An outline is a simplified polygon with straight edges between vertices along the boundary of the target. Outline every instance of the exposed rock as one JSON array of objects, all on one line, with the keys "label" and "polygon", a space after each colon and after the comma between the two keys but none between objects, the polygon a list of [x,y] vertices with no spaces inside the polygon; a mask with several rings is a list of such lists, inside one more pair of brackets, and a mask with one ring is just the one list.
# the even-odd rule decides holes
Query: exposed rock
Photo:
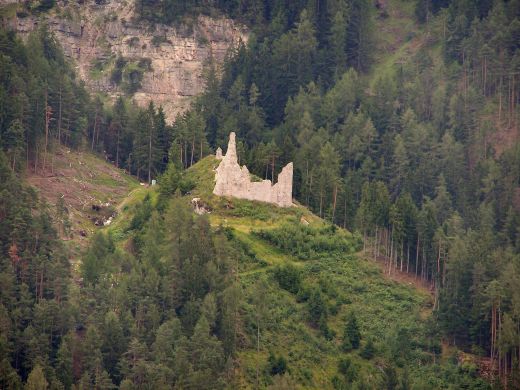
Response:
[{"label": "exposed rock", "polygon": [[236,137],[234,131],[230,135],[227,151],[216,171],[216,184],[213,193],[220,196],[230,196],[244,199],[267,202],[275,204],[281,207],[288,207],[292,206],[292,194],[293,164],[290,163],[286,165],[278,176],[278,182],[272,186],[271,180],[263,180],[259,182],[252,181],[248,170],[246,166],[240,167],[237,160],[236,147]]},{"label": "exposed rock", "polygon": [[[23,38],[44,23],[54,32],[67,57],[75,62],[78,74],[91,91],[107,93],[114,99],[123,93],[121,88],[111,82],[111,70],[116,57],[120,56],[136,61],[143,59],[150,62],[150,70],[144,73],[140,89],[132,96],[138,105],[146,106],[152,99],[157,106],[162,105],[168,120],[172,121],[177,113],[186,110],[194,96],[201,93],[204,88],[203,67],[211,55],[219,65],[223,60],[230,46],[237,44],[240,40],[247,41],[246,29],[229,19],[223,17],[217,18],[199,16],[192,26],[181,25],[176,28],[160,24],[151,25],[141,22],[135,22],[135,1],[119,0],[108,0],[99,5],[91,0],[79,5],[74,2],[57,1],[58,7],[50,13],[38,17],[14,18],[9,23]],[[96,63],[104,64],[101,69],[95,70]]]},{"label": "exposed rock", "polygon": [[216,155],[215,156],[217,160],[222,160],[223,157],[222,150],[219,146],[216,151]]},{"label": "exposed rock", "polygon": [[193,198],[191,201],[191,203],[195,213],[199,215],[202,215],[210,212],[210,209],[202,202],[200,198]]}]

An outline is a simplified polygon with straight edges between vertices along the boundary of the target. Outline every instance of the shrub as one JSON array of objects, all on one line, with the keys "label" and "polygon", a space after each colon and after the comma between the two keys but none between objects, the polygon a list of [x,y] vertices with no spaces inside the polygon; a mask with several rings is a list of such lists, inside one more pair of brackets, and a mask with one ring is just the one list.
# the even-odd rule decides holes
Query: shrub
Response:
[{"label": "shrub", "polygon": [[338,371],[342,374],[344,378],[346,383],[351,383],[357,379],[358,375],[358,367],[353,363],[349,357],[345,357],[345,358],[340,359],[338,363]]},{"label": "shrub", "polygon": [[152,69],[151,65],[152,61],[150,58],[144,57],[138,61],[138,67],[146,71],[152,71]]},{"label": "shrub", "polygon": [[299,270],[295,266],[291,264],[286,265],[277,267],[274,272],[274,276],[280,287],[296,295],[300,289],[301,285],[301,278]]},{"label": "shrub", "polygon": [[137,45],[140,39],[136,36],[134,36],[128,39],[127,39],[126,43],[131,47],[137,47]]},{"label": "shrub", "polygon": [[352,238],[348,232],[338,229],[333,225],[318,228],[296,224],[286,224],[279,228],[266,230],[260,230],[253,233],[284,251],[300,259],[304,260],[313,258],[328,257],[332,255],[340,255],[353,252],[357,249]]},{"label": "shrub", "polygon": [[167,43],[168,41],[166,37],[162,36],[154,36],[151,41],[152,45],[156,47],[160,46],[163,43]]},{"label": "shrub", "polygon": [[110,79],[113,84],[118,85],[121,83],[123,75],[123,70],[127,62],[127,61],[124,57],[120,56],[116,59],[114,66],[114,70],[113,68]]},{"label": "shrub", "polygon": [[361,336],[356,316],[353,314],[351,314],[345,325],[344,331],[343,342],[343,348],[346,352],[351,349],[358,349],[360,345]]},{"label": "shrub", "polygon": [[179,183],[179,188],[181,192],[182,195],[185,195],[191,192],[195,187],[195,182],[189,178],[185,177],[183,177]]},{"label": "shrub", "polygon": [[282,375],[286,372],[287,368],[287,363],[286,359],[282,356],[277,357],[271,352],[268,359],[269,365],[269,371],[272,376],[278,375]]},{"label": "shrub", "polygon": [[322,318],[327,319],[327,308],[326,303],[323,298],[321,291],[317,288],[314,288],[310,293],[309,298],[307,302],[310,320],[317,326],[322,320],[323,322]]},{"label": "shrub", "polygon": [[375,347],[373,342],[372,339],[370,339],[363,348],[360,353],[360,356],[364,359],[368,360],[372,359],[375,353]]},{"label": "shrub", "polygon": [[152,208],[151,199],[148,193],[145,197],[142,202],[142,203],[137,206],[135,213],[130,224],[130,230],[140,230],[149,219],[151,215],[153,207]]},{"label": "shrub", "polygon": [[124,86],[125,92],[132,94],[134,93],[141,88],[141,84],[143,77],[143,70],[139,68],[130,68],[126,73],[125,71],[126,81],[127,81]]}]

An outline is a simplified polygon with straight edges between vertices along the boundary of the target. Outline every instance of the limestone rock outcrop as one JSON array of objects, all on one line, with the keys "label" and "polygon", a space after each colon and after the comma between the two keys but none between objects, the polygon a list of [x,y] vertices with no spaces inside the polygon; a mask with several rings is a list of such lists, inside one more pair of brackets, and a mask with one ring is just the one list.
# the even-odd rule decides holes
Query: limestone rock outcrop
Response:
[{"label": "limestone rock outcrop", "polygon": [[230,136],[227,150],[216,170],[216,183],[213,193],[219,196],[229,196],[238,198],[265,202],[275,204],[281,207],[289,207],[293,206],[292,199],[293,167],[292,162],[286,165],[278,176],[278,182],[273,185],[270,180],[252,181],[249,171],[245,165],[241,167],[238,163],[236,149],[236,136],[233,131]]},{"label": "limestone rock outcrop", "polygon": [[106,93],[113,99],[125,93],[122,88],[111,81],[111,73],[116,59],[121,56],[130,62],[144,61],[149,63],[149,70],[143,72],[141,87],[133,95],[134,101],[139,105],[145,107],[152,99],[156,106],[162,105],[168,121],[173,121],[177,113],[181,112],[188,108],[194,96],[200,94],[205,88],[203,69],[211,55],[217,65],[221,64],[230,46],[236,45],[240,40],[247,42],[247,29],[227,17],[212,17],[201,15],[190,26],[182,24],[176,27],[159,24],[152,25],[139,21],[135,12],[135,0],[106,0],[99,2],[92,0],[77,2],[58,0],[57,7],[49,12],[38,16],[14,17],[7,23],[25,39],[33,30],[46,23],[63,48],[65,56],[72,60],[79,76],[91,91]]}]

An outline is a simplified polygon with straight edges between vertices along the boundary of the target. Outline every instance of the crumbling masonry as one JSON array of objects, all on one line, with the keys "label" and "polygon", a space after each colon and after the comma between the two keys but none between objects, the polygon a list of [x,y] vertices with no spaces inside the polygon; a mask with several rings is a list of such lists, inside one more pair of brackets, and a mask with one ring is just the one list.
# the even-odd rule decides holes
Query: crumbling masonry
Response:
[{"label": "crumbling masonry", "polygon": [[221,159],[221,163],[216,170],[216,183],[213,193],[220,196],[228,196],[245,199],[266,202],[275,204],[281,207],[292,207],[292,194],[293,166],[292,162],[286,165],[278,176],[278,182],[272,186],[271,180],[252,181],[248,170],[246,166],[240,167],[237,160],[235,133],[233,131],[230,135],[226,156],[222,156],[222,150],[218,149],[216,155],[217,159]]}]

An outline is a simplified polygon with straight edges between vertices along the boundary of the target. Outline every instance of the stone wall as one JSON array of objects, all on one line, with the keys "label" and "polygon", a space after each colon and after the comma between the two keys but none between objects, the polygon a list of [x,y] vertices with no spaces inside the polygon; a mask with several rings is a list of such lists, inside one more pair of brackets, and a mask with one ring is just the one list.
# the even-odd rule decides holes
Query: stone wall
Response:
[{"label": "stone wall", "polygon": [[[278,182],[272,186],[271,180],[252,181],[249,171],[245,165],[240,167],[237,160],[236,147],[236,137],[234,131],[230,135],[228,146],[225,156],[221,157],[221,162],[216,171],[216,184],[213,193],[220,196],[228,196],[245,199],[266,202],[275,204],[281,207],[292,207],[292,200],[293,163],[290,163],[286,165],[278,176]],[[220,152],[218,157],[222,156]]]}]

